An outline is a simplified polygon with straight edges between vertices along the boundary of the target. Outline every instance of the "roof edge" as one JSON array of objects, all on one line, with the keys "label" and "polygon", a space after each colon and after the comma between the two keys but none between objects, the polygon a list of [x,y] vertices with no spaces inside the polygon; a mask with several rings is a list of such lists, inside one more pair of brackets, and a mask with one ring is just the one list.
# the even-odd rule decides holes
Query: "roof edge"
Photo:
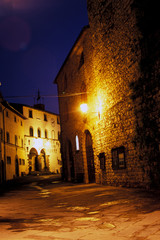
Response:
[{"label": "roof edge", "polygon": [[72,52],[74,48],[84,32],[85,31],[91,26],[87,25],[83,27],[78,36],[76,40],[68,54],[63,63],[59,71],[58,72],[58,73],[55,78],[53,82],[55,84],[57,84],[57,80],[60,74],[60,73],[62,70],[64,66]]}]

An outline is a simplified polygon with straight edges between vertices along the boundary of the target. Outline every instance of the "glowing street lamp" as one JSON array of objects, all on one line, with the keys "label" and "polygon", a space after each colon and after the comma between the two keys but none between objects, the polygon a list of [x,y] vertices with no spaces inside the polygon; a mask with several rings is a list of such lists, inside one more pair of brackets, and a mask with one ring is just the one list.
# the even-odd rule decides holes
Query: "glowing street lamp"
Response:
[{"label": "glowing street lamp", "polygon": [[86,113],[88,111],[88,107],[86,103],[84,103],[80,105],[80,108],[83,113]]}]

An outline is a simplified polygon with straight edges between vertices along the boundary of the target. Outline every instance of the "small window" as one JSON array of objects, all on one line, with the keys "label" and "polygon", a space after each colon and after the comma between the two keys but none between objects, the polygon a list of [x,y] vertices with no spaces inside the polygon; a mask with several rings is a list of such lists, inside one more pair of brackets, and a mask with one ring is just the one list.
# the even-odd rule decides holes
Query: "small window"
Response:
[{"label": "small window", "polygon": [[39,138],[41,137],[41,131],[38,127],[38,129],[37,133]]},{"label": "small window", "polygon": [[23,139],[21,139],[21,146],[23,149]]},{"label": "small window", "polygon": [[84,63],[84,53],[82,51],[79,64],[79,70],[81,68]]},{"label": "small window", "polygon": [[17,119],[15,115],[14,118],[14,122],[17,122]]},{"label": "small window", "polygon": [[10,136],[8,131],[6,134],[6,139],[7,143],[10,143]]},{"label": "small window", "polygon": [[45,132],[45,138],[48,138],[48,133],[46,129]]},{"label": "small window", "polygon": [[48,115],[44,114],[44,121],[47,121],[47,116]]},{"label": "small window", "polygon": [[7,156],[7,164],[11,164],[11,157],[9,156]]},{"label": "small window", "polygon": [[9,117],[9,114],[7,110],[6,113],[6,117]]},{"label": "small window", "polygon": [[77,134],[76,137],[76,151],[79,151],[80,150],[79,145],[79,138]]},{"label": "small window", "polygon": [[22,159],[22,165],[25,165],[25,161],[26,160]]},{"label": "small window", "polygon": [[125,157],[125,149],[123,146],[118,148],[112,149],[112,168],[115,170],[120,169],[124,169],[126,168]]},{"label": "small window", "polygon": [[21,122],[21,126],[23,126],[22,120]]},{"label": "small window", "polygon": [[29,110],[29,118],[33,118],[32,110]]},{"label": "small window", "polygon": [[22,165],[22,162],[20,157],[19,160],[19,165]]},{"label": "small window", "polygon": [[30,127],[29,132],[30,136],[34,137],[33,136],[33,127]]}]

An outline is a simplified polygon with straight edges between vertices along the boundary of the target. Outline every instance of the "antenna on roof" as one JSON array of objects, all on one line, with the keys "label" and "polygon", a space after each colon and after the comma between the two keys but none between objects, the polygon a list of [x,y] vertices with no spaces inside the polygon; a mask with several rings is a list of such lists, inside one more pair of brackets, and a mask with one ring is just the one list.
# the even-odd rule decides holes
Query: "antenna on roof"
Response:
[{"label": "antenna on roof", "polygon": [[[39,110],[45,110],[45,105],[44,104],[43,98],[41,98],[40,92],[38,88],[38,94],[37,94],[37,97],[36,100],[37,100],[37,103],[36,104],[34,103],[34,108],[39,109]],[[42,99],[42,102],[41,102],[41,99]],[[43,102],[43,103],[42,103]]]}]

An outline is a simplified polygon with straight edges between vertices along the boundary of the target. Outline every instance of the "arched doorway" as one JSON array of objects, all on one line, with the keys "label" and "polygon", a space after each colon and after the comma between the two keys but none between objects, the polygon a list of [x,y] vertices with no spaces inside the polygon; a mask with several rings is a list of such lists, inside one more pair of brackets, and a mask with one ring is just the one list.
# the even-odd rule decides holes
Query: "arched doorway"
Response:
[{"label": "arched doorway", "polygon": [[74,162],[72,149],[72,145],[70,140],[68,140],[68,150],[69,162],[70,172],[71,180],[72,182],[75,178],[75,177]]},{"label": "arched doorway", "polygon": [[85,131],[86,139],[85,143],[86,147],[86,155],[87,159],[88,175],[88,179],[90,183],[96,182],[95,181],[95,173],[94,158],[92,143],[92,137],[89,131],[87,130]]},{"label": "arched doorway", "polygon": [[15,163],[15,174],[17,178],[19,175],[19,167],[18,156],[16,156]]},{"label": "arched doorway", "polygon": [[49,165],[45,150],[43,148],[40,153],[39,159],[40,159],[42,170],[46,170],[45,171],[49,170]]},{"label": "arched doorway", "polygon": [[36,149],[35,148],[31,148],[29,155],[29,172],[34,171],[40,171],[40,167],[38,159],[38,153]]}]

